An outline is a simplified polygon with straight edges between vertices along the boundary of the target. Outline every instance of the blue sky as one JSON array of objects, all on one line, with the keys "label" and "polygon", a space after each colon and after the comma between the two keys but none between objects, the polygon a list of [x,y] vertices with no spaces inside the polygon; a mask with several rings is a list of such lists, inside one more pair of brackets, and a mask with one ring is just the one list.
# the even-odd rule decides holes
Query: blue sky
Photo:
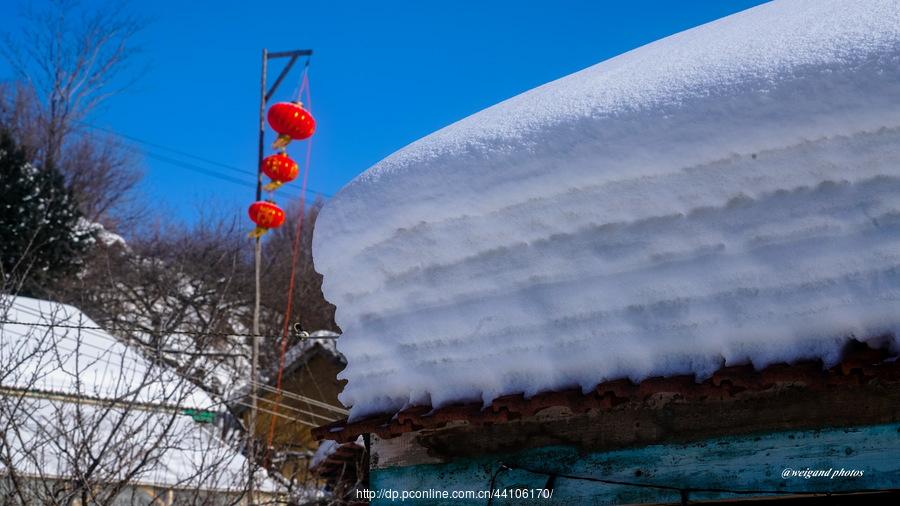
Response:
[{"label": "blue sky", "polygon": [[[252,200],[256,152],[261,50],[314,49],[309,73],[314,114],[319,122],[314,140],[309,188],[331,194],[376,162],[422,136],[509,97],[663,37],[762,3],[758,0],[502,1],[265,2],[160,0],[153,2],[135,2],[128,8],[152,21],[139,39],[149,71],[133,89],[112,99],[91,119],[91,123],[136,138],[244,169],[247,174],[208,164],[144,144],[137,146],[149,154],[144,160],[145,177],[140,190],[161,216],[192,223],[200,211],[243,214]],[[159,154],[246,181],[244,185],[218,179],[159,160]],[[15,30],[15,0],[1,0],[0,31]],[[300,77],[299,68],[284,83],[275,98],[289,99]],[[278,191],[279,203],[299,197],[297,189]],[[0,62],[0,79],[10,78],[8,67]],[[300,160],[301,146],[294,146],[293,153]]]}]

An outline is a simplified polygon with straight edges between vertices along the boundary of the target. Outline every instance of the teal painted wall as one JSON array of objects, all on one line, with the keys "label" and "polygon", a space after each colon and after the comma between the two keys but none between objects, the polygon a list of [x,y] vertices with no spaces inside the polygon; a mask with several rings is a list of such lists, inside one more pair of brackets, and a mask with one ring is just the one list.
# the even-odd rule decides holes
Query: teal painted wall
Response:
[{"label": "teal painted wall", "polygon": [[[548,476],[515,469],[495,473],[502,462],[534,469],[610,480],[682,487],[811,492],[869,490],[900,488],[900,423],[876,426],[810,431],[796,431],[713,439],[689,444],[648,446],[601,453],[580,453],[573,447],[557,446],[532,449],[512,454],[485,456],[442,464],[374,469],[371,474],[371,490],[388,489],[396,493],[433,489],[448,490],[487,490],[492,476],[496,473],[494,489],[506,489],[510,495],[517,489],[539,489],[547,487]],[[612,504],[678,502],[680,498],[678,491],[665,491],[560,478],[555,479],[551,501],[525,501],[511,497],[494,499],[493,504]],[[781,477],[786,467],[798,471],[839,469],[863,471],[863,475],[855,477]],[[406,499],[405,504],[486,504],[487,500],[424,500]],[[691,500],[741,497],[730,494],[691,492]],[[376,498],[372,504],[390,504],[390,500]]]}]

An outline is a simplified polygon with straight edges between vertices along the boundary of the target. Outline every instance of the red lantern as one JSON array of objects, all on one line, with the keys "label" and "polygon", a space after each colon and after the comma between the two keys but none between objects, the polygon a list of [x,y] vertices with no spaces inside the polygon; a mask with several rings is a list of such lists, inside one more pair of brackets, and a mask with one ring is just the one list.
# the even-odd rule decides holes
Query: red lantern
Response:
[{"label": "red lantern", "polygon": [[250,219],[258,225],[249,235],[254,238],[259,238],[270,229],[279,227],[285,222],[285,212],[274,203],[269,201],[257,201],[250,206],[248,212]]},{"label": "red lantern", "polygon": [[300,102],[280,102],[273,105],[269,110],[267,115],[269,124],[279,135],[273,147],[277,149],[285,146],[292,140],[303,140],[312,136],[316,127],[315,120],[309,111],[304,108]]},{"label": "red lantern", "polygon": [[262,172],[273,181],[263,187],[267,191],[273,191],[282,185],[295,179],[299,172],[299,167],[297,163],[284,153],[267,156],[262,162]]}]

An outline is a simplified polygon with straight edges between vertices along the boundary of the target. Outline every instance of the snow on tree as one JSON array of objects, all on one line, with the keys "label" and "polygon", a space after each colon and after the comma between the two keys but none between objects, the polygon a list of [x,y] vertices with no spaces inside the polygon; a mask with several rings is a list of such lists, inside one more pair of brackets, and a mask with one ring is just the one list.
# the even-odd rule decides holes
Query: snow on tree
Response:
[{"label": "snow on tree", "polygon": [[95,240],[91,231],[85,224],[70,191],[66,186],[62,174],[52,166],[37,167],[28,161],[23,150],[6,131],[0,131],[0,238],[0,266],[4,288],[19,287],[27,293],[38,293],[59,278],[74,271],[80,263],[81,256]]}]

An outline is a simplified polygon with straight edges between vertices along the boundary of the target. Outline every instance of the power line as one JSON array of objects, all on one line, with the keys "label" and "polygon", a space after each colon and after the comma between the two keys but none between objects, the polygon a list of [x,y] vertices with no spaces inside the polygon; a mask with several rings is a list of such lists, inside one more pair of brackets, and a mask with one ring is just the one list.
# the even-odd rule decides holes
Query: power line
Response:
[{"label": "power line", "polygon": [[[185,350],[169,349],[159,348],[133,340],[123,342],[107,333],[106,329],[98,326],[94,327],[80,324],[76,325],[58,323],[54,324],[47,324],[36,322],[20,322],[0,320],[0,324],[6,323],[30,326],[73,328],[84,331],[89,335],[116,343],[127,344],[135,344],[138,346],[145,347],[158,352],[174,354],[180,354],[196,356],[237,357],[243,357],[243,354],[235,353],[213,352],[193,352]],[[14,305],[17,311],[42,319],[46,317],[46,315],[37,310],[33,310],[19,305]],[[162,335],[165,332],[159,331],[154,331],[135,326],[131,331]],[[173,331],[164,334],[169,335],[186,332]],[[213,335],[213,334],[198,332],[202,336]],[[235,348],[234,343],[231,348]],[[126,330],[122,328],[118,330]]]},{"label": "power line", "polygon": [[[234,337],[258,337],[274,339],[279,336],[256,335],[251,333],[231,332],[199,331],[180,330],[162,331],[156,331],[140,327],[118,326],[113,326],[106,328],[98,326],[89,326],[60,323],[49,323],[27,322],[0,319],[0,325],[8,324],[50,328],[54,327],[83,330],[97,330],[107,332],[118,332],[122,331],[131,332],[142,332],[152,334],[177,334],[201,336]],[[307,340],[332,340],[337,338],[333,336],[326,336],[320,337],[310,336],[303,338]]]},{"label": "power line", "polygon": [[[133,401],[124,401],[96,398],[75,394],[37,389],[26,389],[18,387],[1,387],[0,394],[4,393],[4,389],[8,390],[46,392],[60,400],[71,400],[76,403],[80,399],[92,400],[97,402],[85,402],[89,404],[113,403],[128,404],[139,408],[143,405],[154,407],[170,411],[177,409],[197,409],[192,407]],[[77,353],[91,359],[108,364],[121,370],[146,375],[150,372],[150,368],[143,371],[115,363],[107,359],[79,351]],[[315,428],[320,425],[294,417],[259,408],[263,411],[290,421],[296,421]],[[285,408],[322,419],[329,423],[336,420],[320,414],[305,411],[296,407],[284,405]],[[62,346],[57,346],[60,350],[71,353],[76,353],[76,351]],[[162,377],[149,381],[148,386],[162,380]],[[27,397],[51,398],[47,396],[23,395]],[[248,403],[239,400],[237,404],[249,407]],[[256,398],[271,403],[275,402],[266,398],[258,397]],[[212,404],[214,405],[227,403],[222,400]],[[160,369],[159,374],[165,374],[169,371]],[[112,352],[109,353],[124,358],[128,358]]]},{"label": "power line", "polygon": [[[115,399],[105,399],[70,393],[40,389],[28,389],[20,387],[1,387],[0,394],[18,393],[26,397],[43,398],[77,402],[81,400],[87,400],[86,404],[116,403],[143,408],[160,408],[156,411],[163,410],[172,411],[178,409],[197,409],[192,407],[136,401],[123,401]],[[141,370],[112,361],[110,357],[104,357],[90,354],[79,350],[68,348],[56,343],[55,348],[68,353],[75,353],[98,362],[102,362],[121,371],[131,372],[139,375],[150,376],[152,367]],[[310,412],[291,406],[284,407],[302,414],[319,418],[329,422],[335,421],[334,419],[317,413]],[[152,375],[152,378],[144,387],[163,381],[163,376],[171,372],[161,367],[157,374]],[[316,428],[317,424],[267,410],[263,411],[290,421],[297,421]],[[104,354],[114,355],[122,359],[132,359],[138,365],[148,365],[121,353],[117,353],[110,349],[105,351]],[[245,402],[239,400],[236,405],[251,406]],[[223,404],[227,402],[224,399],[213,403],[213,405]],[[275,401],[261,397],[256,398],[271,403]],[[27,395],[31,392],[36,392],[36,395]],[[104,375],[110,370],[106,368]]]},{"label": "power line", "polygon": [[[302,400],[312,405],[344,415],[350,414],[348,410],[299,394],[282,390],[282,395],[298,400]],[[255,386],[258,389],[273,392],[277,392],[278,390],[266,384],[251,381],[251,386]]]},{"label": "power line", "polygon": [[121,399],[107,399],[77,394],[30,388],[0,386],[0,395],[31,398],[51,401],[55,400],[80,404],[104,406],[133,408],[144,411],[159,412],[169,412],[179,414],[188,409],[197,409],[194,407],[182,406],[175,404],[125,400]]},{"label": "power line", "polygon": [[248,186],[255,187],[255,184],[226,174],[186,162],[178,160],[151,152],[145,152],[146,156],[153,159],[167,163],[171,165],[183,168],[218,179],[243,186]]},{"label": "power line", "polygon": [[[202,167],[155,153],[147,152],[146,155],[157,160],[191,170],[226,181],[243,185],[255,186],[255,179],[257,172],[196,155],[188,152],[118,132],[114,130],[82,121],[81,124],[92,129],[112,134],[136,143],[155,148],[164,150],[177,155],[229,170],[242,175],[249,175],[254,177],[253,181],[240,180],[217,171]],[[305,191],[325,198],[332,198],[331,194],[308,188]],[[288,185],[295,186],[294,182]]]},{"label": "power line", "polygon": [[[93,332],[91,327],[81,326],[85,329],[85,334],[103,339],[119,346],[126,346],[125,350],[116,350],[112,347],[105,348],[77,339],[74,344],[78,349],[77,353],[81,356],[100,362],[104,362],[108,365],[133,372],[137,374],[147,374],[156,364],[150,361],[151,357],[141,357],[127,353],[127,344],[105,333]],[[194,352],[184,351],[183,354],[205,356],[233,356],[244,357],[240,354],[230,354],[226,353],[212,354],[201,352]],[[76,350],[62,346],[62,341],[58,340],[52,344],[56,349],[75,354]],[[93,355],[84,351],[80,347],[86,347],[98,350],[102,356]],[[126,358],[142,369],[140,370],[123,365]],[[134,343],[154,351],[161,352],[165,351],[139,342]],[[35,316],[42,317],[43,315],[32,313],[28,308],[18,307],[20,311]],[[116,364],[109,359],[114,356],[118,357],[121,362]],[[171,350],[176,354],[182,350]],[[221,362],[213,365],[213,367],[220,366]],[[168,372],[164,369],[160,369],[161,373]],[[79,326],[70,326],[78,328]]]},{"label": "power line", "polygon": [[[163,381],[168,376],[179,378],[178,382],[179,386],[185,384],[196,386],[182,376],[169,369],[158,366],[149,362],[141,361],[134,357],[127,356],[123,353],[118,353],[108,349],[104,354],[111,357],[106,357],[94,355],[85,352],[79,349],[74,349],[63,346],[59,343],[55,343],[54,348],[70,354],[76,354],[80,357],[84,357],[95,361],[86,365],[82,370],[76,371],[75,376],[80,377],[87,368],[95,363],[102,362],[114,368],[120,371],[124,370],[130,372],[143,376],[142,382],[150,378],[149,383],[139,385],[142,387]],[[124,364],[124,359],[128,359],[138,366],[149,366],[142,369],[128,366]],[[112,361],[112,356],[118,357],[123,362],[116,362]],[[104,375],[111,371],[109,367],[103,370]]]},{"label": "power line", "polygon": [[[337,419],[324,415],[310,411],[307,411],[293,406],[287,405],[283,405],[282,407],[313,417],[321,419],[327,422],[333,422],[337,420]],[[273,405],[280,404],[273,400],[266,397],[254,396],[259,401],[263,401]]]},{"label": "power line", "polygon": [[218,166],[224,168],[243,174],[253,174],[253,172],[246,170],[227,164],[189,153],[181,150],[145,140],[107,128],[84,122],[80,122],[89,128],[109,133],[129,140],[137,143],[171,152],[185,157],[190,158],[212,165]]},{"label": "power line", "polygon": [[[127,397],[137,397],[148,387],[157,386],[162,389],[156,396],[166,399],[174,398],[184,400],[189,398],[196,392],[192,389],[185,389],[184,386],[198,388],[184,378],[173,374],[168,370],[160,368],[154,374],[153,367],[140,370],[80,351],[66,348],[57,344],[56,349],[94,360],[85,366],[85,370],[79,371],[76,375],[79,379],[87,368],[99,362],[103,362],[112,367],[105,368],[102,373],[103,377],[112,374],[118,374],[121,381],[123,371],[133,372],[140,379],[138,384],[117,385],[113,391],[107,392],[113,398],[105,398],[86,396],[79,390],[75,393],[55,390],[60,387],[65,388],[65,383],[49,382],[53,390],[37,389],[37,391],[48,392],[56,396],[57,400],[78,402],[72,399],[91,399],[116,403],[125,403],[150,405],[154,403],[147,401],[135,401],[121,400]],[[23,390],[35,390],[31,387],[39,383],[47,386],[48,381],[43,381],[45,373],[38,377],[29,378],[28,387],[18,386],[2,387]],[[213,402],[207,408],[223,404],[223,401]],[[178,406],[184,409],[202,409],[204,408]],[[125,388],[121,393],[118,388]],[[178,381],[170,381],[176,377]],[[63,399],[68,395],[71,399]],[[155,403],[161,405],[166,403]]]},{"label": "power line", "polygon": [[[255,183],[247,181],[213,170],[209,169],[193,164],[175,159],[149,151],[144,153],[146,156],[168,164],[183,168],[228,182],[246,187],[255,188]],[[306,192],[315,194],[330,199],[330,195],[313,190],[307,189]],[[295,188],[294,183],[288,183],[285,187]]]},{"label": "power line", "polygon": [[[132,340],[126,341],[121,341],[111,336],[103,334],[91,332],[92,328],[87,327],[79,329],[91,336],[99,338],[126,346],[130,345],[134,345],[140,348],[144,348],[157,353],[183,355],[199,357],[234,358],[246,358],[245,354],[238,353],[216,352],[199,352],[158,347]],[[17,322],[4,321],[0,320],[0,324],[4,324],[9,323],[23,325],[38,326],[57,327],[58,325],[25,324]],[[80,345],[90,347],[105,352],[111,352],[111,349],[105,349],[87,342],[81,342]],[[76,325],[71,327],[79,328]]]},{"label": "power line", "polygon": [[[304,403],[344,415],[350,413],[346,410],[312,398],[291,392],[282,390],[281,395]],[[31,322],[19,322],[8,320],[0,320],[0,324],[11,324],[47,328],[57,327],[84,330],[105,330],[101,327],[96,327],[80,325],[62,324],[47,324]],[[102,353],[130,360],[139,366],[145,363],[137,357],[128,356],[111,348],[107,349],[89,343],[79,342],[76,346],[86,346],[97,350]],[[82,352],[78,352],[90,359],[94,359],[133,372],[143,372],[111,362],[110,359]],[[251,382],[257,389],[276,393],[280,391],[264,383]],[[93,336],[100,337],[115,343],[125,344],[108,335],[92,333]],[[231,356],[246,357],[242,354],[213,353],[217,356]],[[56,347],[67,352],[73,353],[76,351],[57,344]],[[184,354],[204,356],[203,352],[191,352],[185,351]],[[140,343],[135,343],[152,350],[157,351],[154,347]],[[313,414],[296,408],[288,407],[303,412]],[[315,414],[314,416],[325,418],[321,415]],[[174,353],[180,350],[173,350]]]},{"label": "power line", "polygon": [[[292,422],[296,422],[311,427],[318,427],[318,425],[307,421],[285,415],[280,413],[276,413],[265,408],[257,407],[258,410],[269,414],[273,416],[281,418]],[[245,407],[254,408],[251,404],[243,402],[236,403]]]},{"label": "power line", "polygon": [[[19,387],[4,387],[0,389],[0,394],[15,394],[27,397],[42,398],[85,403],[86,404],[120,404],[126,406],[131,406],[150,411],[172,411],[196,408],[158,403],[95,398],[83,395],[38,389],[27,389]],[[80,346],[86,346],[97,349],[101,352],[100,356],[63,346],[59,343],[54,343],[54,348],[63,352],[80,355],[97,362],[102,362],[120,371],[127,371],[138,375],[151,376],[152,366],[143,370],[112,361],[112,356],[118,357],[122,360],[131,360],[137,365],[146,365],[138,359],[112,349],[104,349],[84,342],[76,344],[76,348]],[[312,427],[316,427],[320,425],[309,421],[260,408],[263,412],[288,421],[300,423]],[[331,423],[334,419],[321,414],[307,411],[291,406],[283,406],[288,409],[309,416],[316,417]],[[154,374],[148,385],[161,381],[169,371],[160,368],[158,374]],[[236,404],[251,407],[248,403],[239,400]],[[260,400],[273,403],[269,398],[256,397]],[[224,399],[213,404],[222,404],[226,402]],[[108,373],[109,369],[105,369],[104,374]]]},{"label": "power line", "polygon": [[[18,387],[1,387],[0,394],[17,395],[24,397],[52,400],[59,400],[87,404],[133,407],[140,410],[151,411],[180,412],[187,409],[196,409],[198,408],[159,403],[96,398],[84,395],[39,389],[29,389]],[[69,353],[79,353],[87,358],[102,362],[117,368],[121,371],[127,371],[139,374],[148,374],[150,369],[142,371],[119,363],[114,363],[108,358],[104,358],[61,346],[57,344],[56,348]],[[275,412],[258,406],[259,410],[272,416],[291,422],[299,423],[311,427],[317,427],[321,425],[304,419]],[[285,404],[284,408],[309,416],[313,416],[330,422],[335,420],[320,414],[305,411]],[[234,404],[246,407],[253,407],[248,403],[240,400]],[[150,385],[162,380],[162,376],[150,381],[146,386]],[[273,404],[274,401],[261,397],[256,398]],[[108,353],[123,358],[130,358],[110,351]],[[214,403],[210,407],[227,402],[222,400]],[[166,370],[160,370],[160,374],[165,374]]]}]

